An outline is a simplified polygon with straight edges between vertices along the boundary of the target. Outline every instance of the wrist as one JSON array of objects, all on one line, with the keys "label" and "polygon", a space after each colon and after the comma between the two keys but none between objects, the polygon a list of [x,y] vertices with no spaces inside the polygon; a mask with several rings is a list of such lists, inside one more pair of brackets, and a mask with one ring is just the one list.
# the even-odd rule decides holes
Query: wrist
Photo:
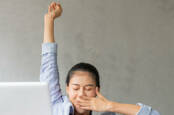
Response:
[{"label": "wrist", "polygon": [[54,22],[54,18],[49,14],[47,14],[49,13],[45,14],[44,18],[45,22]]},{"label": "wrist", "polygon": [[108,111],[111,112],[117,112],[117,110],[119,107],[120,103],[109,101],[108,106]]}]

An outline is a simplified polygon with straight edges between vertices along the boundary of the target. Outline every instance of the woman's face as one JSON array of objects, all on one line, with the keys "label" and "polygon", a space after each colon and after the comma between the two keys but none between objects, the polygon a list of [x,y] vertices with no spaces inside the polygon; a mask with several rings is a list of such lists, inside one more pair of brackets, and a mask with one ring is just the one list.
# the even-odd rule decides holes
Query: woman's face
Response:
[{"label": "woman's face", "polygon": [[70,85],[66,87],[66,91],[68,95],[70,100],[74,106],[75,107],[75,111],[79,113],[83,113],[87,112],[86,110],[79,108],[76,104],[76,103],[79,99],[80,95],[81,96],[96,97],[96,84],[95,80],[94,80],[89,72],[79,71],[75,71],[71,77],[69,84]]}]

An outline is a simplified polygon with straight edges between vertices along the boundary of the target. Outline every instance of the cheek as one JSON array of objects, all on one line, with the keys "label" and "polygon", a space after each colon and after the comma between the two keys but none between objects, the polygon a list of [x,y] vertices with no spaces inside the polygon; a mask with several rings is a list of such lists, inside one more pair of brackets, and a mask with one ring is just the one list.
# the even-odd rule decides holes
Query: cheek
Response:
[{"label": "cheek", "polygon": [[76,92],[72,89],[70,89],[68,93],[69,94],[69,98],[71,101],[75,100],[77,96],[77,92]]},{"label": "cheek", "polygon": [[88,91],[86,91],[86,96],[91,97],[96,97],[96,93],[95,88],[94,90]]}]

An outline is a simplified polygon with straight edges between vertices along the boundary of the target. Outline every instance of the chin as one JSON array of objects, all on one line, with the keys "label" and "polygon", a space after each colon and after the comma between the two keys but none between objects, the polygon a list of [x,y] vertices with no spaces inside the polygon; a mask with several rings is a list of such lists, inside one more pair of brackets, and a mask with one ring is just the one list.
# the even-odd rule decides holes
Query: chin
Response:
[{"label": "chin", "polygon": [[88,110],[80,109],[82,108],[75,107],[75,111],[80,114],[84,114],[84,113],[88,112]]}]

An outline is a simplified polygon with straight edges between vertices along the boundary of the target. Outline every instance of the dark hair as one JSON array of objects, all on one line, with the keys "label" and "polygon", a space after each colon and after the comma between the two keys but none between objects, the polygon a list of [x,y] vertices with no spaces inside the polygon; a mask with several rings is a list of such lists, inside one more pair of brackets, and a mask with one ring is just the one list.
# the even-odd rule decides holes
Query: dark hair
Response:
[{"label": "dark hair", "polygon": [[89,72],[92,76],[91,77],[95,80],[96,84],[96,86],[100,88],[100,82],[98,70],[96,69],[97,68],[92,65],[88,63],[84,63],[82,62],[80,63],[79,63],[75,65],[70,69],[66,78],[66,85],[68,86],[73,73],[73,72],[78,71],[82,71]]}]

